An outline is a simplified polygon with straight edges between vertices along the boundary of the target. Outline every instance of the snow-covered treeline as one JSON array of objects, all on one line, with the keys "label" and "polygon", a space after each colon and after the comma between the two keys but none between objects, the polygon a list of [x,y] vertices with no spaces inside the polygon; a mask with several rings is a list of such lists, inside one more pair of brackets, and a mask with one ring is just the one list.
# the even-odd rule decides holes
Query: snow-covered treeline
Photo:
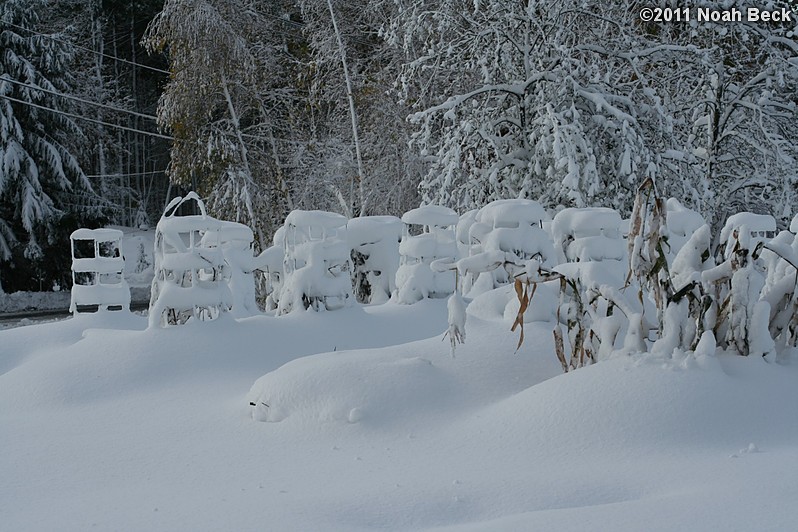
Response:
[{"label": "snow-covered treeline", "polygon": [[[464,212],[497,199],[529,198],[547,207],[611,206],[628,215],[637,188],[647,177],[656,178],[661,192],[700,212],[715,230],[729,214],[741,211],[770,212],[784,228],[794,210],[798,132],[795,95],[798,67],[795,22],[687,23],[642,23],[639,2],[448,0],[171,0],[130,3],[58,2],[59,9],[46,10],[47,0],[32,3],[6,2],[4,18],[17,17],[7,6],[29,4],[41,19],[34,27],[81,46],[68,52],[79,58],[58,88],[110,106],[89,108],[100,123],[120,117],[111,108],[135,109],[139,115],[124,115],[134,133],[77,121],[86,140],[77,134],[66,147],[85,170],[105,178],[90,180],[99,203],[110,207],[110,214],[137,212],[136,221],[150,221],[171,196],[197,189],[214,215],[250,225],[263,249],[289,212],[296,209],[333,211],[348,217],[364,215],[399,215],[425,202]],[[172,137],[168,167],[161,151],[168,141],[134,132],[151,126],[156,113],[161,135]],[[108,58],[127,55],[134,65],[142,61],[145,46],[155,72]],[[744,7],[742,0],[701,2],[701,6]],[[784,0],[768,0],[760,8],[791,7]],[[0,191],[5,210],[12,209],[10,194]],[[155,172],[165,169],[169,180],[152,181]],[[105,177],[127,174],[132,183]],[[150,105],[160,92],[158,108]]]},{"label": "snow-covered treeline", "polygon": [[[795,23],[765,25],[749,23],[643,24],[638,17],[640,2],[583,2],[578,0],[523,2],[445,0],[441,2],[402,2],[388,34],[390,41],[402,46],[409,55],[401,70],[402,96],[415,103],[413,145],[429,158],[421,188],[426,201],[475,208],[489,200],[504,197],[539,197],[547,204],[576,205],[611,204],[625,211],[631,208],[635,189],[647,177],[656,177],[661,189],[699,210],[714,224],[734,212],[765,204],[786,225],[794,199],[796,143],[797,138],[795,90],[798,73]],[[701,2],[711,4],[742,7],[743,2]],[[765,2],[769,8],[785,6],[788,2]]]},{"label": "snow-covered treeline", "polygon": [[[796,42],[792,23],[699,23],[666,25],[640,22],[638,2],[538,1],[534,2],[460,1],[307,0],[272,2],[254,0],[169,0],[150,27],[147,44],[169,54],[174,74],[160,103],[161,123],[182,140],[173,148],[172,177],[184,181],[198,171],[215,210],[232,212],[239,221],[251,220],[267,238],[290,209],[331,209],[348,216],[363,214],[399,214],[417,204],[416,189],[424,202],[463,210],[481,207],[491,200],[522,197],[540,199],[546,207],[612,205],[628,213],[637,187],[647,176],[656,178],[662,190],[703,213],[713,226],[731,213],[767,204],[783,226],[793,209],[797,129],[795,124]],[[774,9],[787,3],[772,0],[766,6]]]}]

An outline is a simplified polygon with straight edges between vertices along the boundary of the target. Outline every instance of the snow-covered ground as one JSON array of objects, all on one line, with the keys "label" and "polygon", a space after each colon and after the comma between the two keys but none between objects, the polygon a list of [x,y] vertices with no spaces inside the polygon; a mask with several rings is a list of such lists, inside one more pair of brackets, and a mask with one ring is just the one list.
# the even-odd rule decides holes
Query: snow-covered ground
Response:
[{"label": "snow-covered ground", "polygon": [[671,358],[646,355],[617,357],[564,375],[552,350],[551,323],[527,323],[524,346],[514,354],[517,338],[499,309],[470,305],[466,342],[453,359],[441,337],[446,328],[446,300],[425,300],[413,305],[355,306],[334,312],[300,312],[280,317],[229,318],[164,329],[146,329],[146,318],[120,315],[90,316],[0,331],[0,528],[7,530],[454,530],[794,530],[798,519],[798,369],[794,356],[777,365],[759,358],[728,355]]}]

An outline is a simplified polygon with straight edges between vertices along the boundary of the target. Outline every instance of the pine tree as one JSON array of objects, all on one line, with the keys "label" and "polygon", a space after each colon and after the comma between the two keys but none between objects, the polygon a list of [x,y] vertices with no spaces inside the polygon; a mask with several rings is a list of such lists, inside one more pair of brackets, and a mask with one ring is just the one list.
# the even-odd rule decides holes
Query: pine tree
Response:
[{"label": "pine tree", "polygon": [[71,148],[85,138],[79,126],[65,112],[69,113],[69,102],[57,94],[69,91],[68,66],[73,53],[63,38],[57,40],[38,32],[39,15],[49,6],[45,0],[7,0],[0,5],[0,261],[10,261],[18,246],[22,247],[24,259],[35,261],[43,259],[42,249],[61,236],[58,225],[68,210],[77,218],[100,215],[94,192]]}]

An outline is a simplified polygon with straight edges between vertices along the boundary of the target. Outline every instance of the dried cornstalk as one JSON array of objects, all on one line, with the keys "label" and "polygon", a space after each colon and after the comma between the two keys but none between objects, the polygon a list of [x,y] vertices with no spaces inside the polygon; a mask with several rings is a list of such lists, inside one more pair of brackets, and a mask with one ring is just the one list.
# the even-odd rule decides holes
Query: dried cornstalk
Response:
[{"label": "dried cornstalk", "polygon": [[529,290],[530,282],[527,278],[524,282],[517,278],[514,283],[514,287],[520,304],[519,309],[514,322],[511,328],[511,332],[514,332],[520,325],[520,337],[516,348],[516,352],[518,351],[523,343],[524,337],[524,314],[537,288],[537,283],[532,284],[532,291],[530,295]]},{"label": "dried cornstalk", "polygon": [[560,361],[563,371],[567,373],[569,369],[565,356],[564,348],[563,335],[558,323],[553,331],[555,352],[559,361]]}]

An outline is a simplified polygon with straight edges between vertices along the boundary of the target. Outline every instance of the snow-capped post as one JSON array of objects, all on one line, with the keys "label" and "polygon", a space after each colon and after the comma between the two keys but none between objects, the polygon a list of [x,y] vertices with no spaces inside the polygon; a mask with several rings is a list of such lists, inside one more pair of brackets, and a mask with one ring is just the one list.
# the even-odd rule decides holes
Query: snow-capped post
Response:
[{"label": "snow-capped post", "polygon": [[71,293],[70,312],[77,314],[87,307],[97,307],[98,312],[111,310],[120,311],[129,311],[130,291],[124,276],[124,259],[121,252],[122,231],[115,229],[88,229],[82,228],[73,232],[70,237],[71,246],[73,287]]},{"label": "snow-capped post", "polygon": [[[231,272],[220,245],[223,223],[207,214],[205,205],[194,191],[183,197],[177,197],[168,204],[156,228],[154,257],[155,261],[155,276],[152,284],[149,317],[149,327],[183,324],[192,318],[199,320],[210,320],[229,310],[234,305],[229,283]],[[176,211],[188,201],[195,201],[201,214],[180,216]]]}]

